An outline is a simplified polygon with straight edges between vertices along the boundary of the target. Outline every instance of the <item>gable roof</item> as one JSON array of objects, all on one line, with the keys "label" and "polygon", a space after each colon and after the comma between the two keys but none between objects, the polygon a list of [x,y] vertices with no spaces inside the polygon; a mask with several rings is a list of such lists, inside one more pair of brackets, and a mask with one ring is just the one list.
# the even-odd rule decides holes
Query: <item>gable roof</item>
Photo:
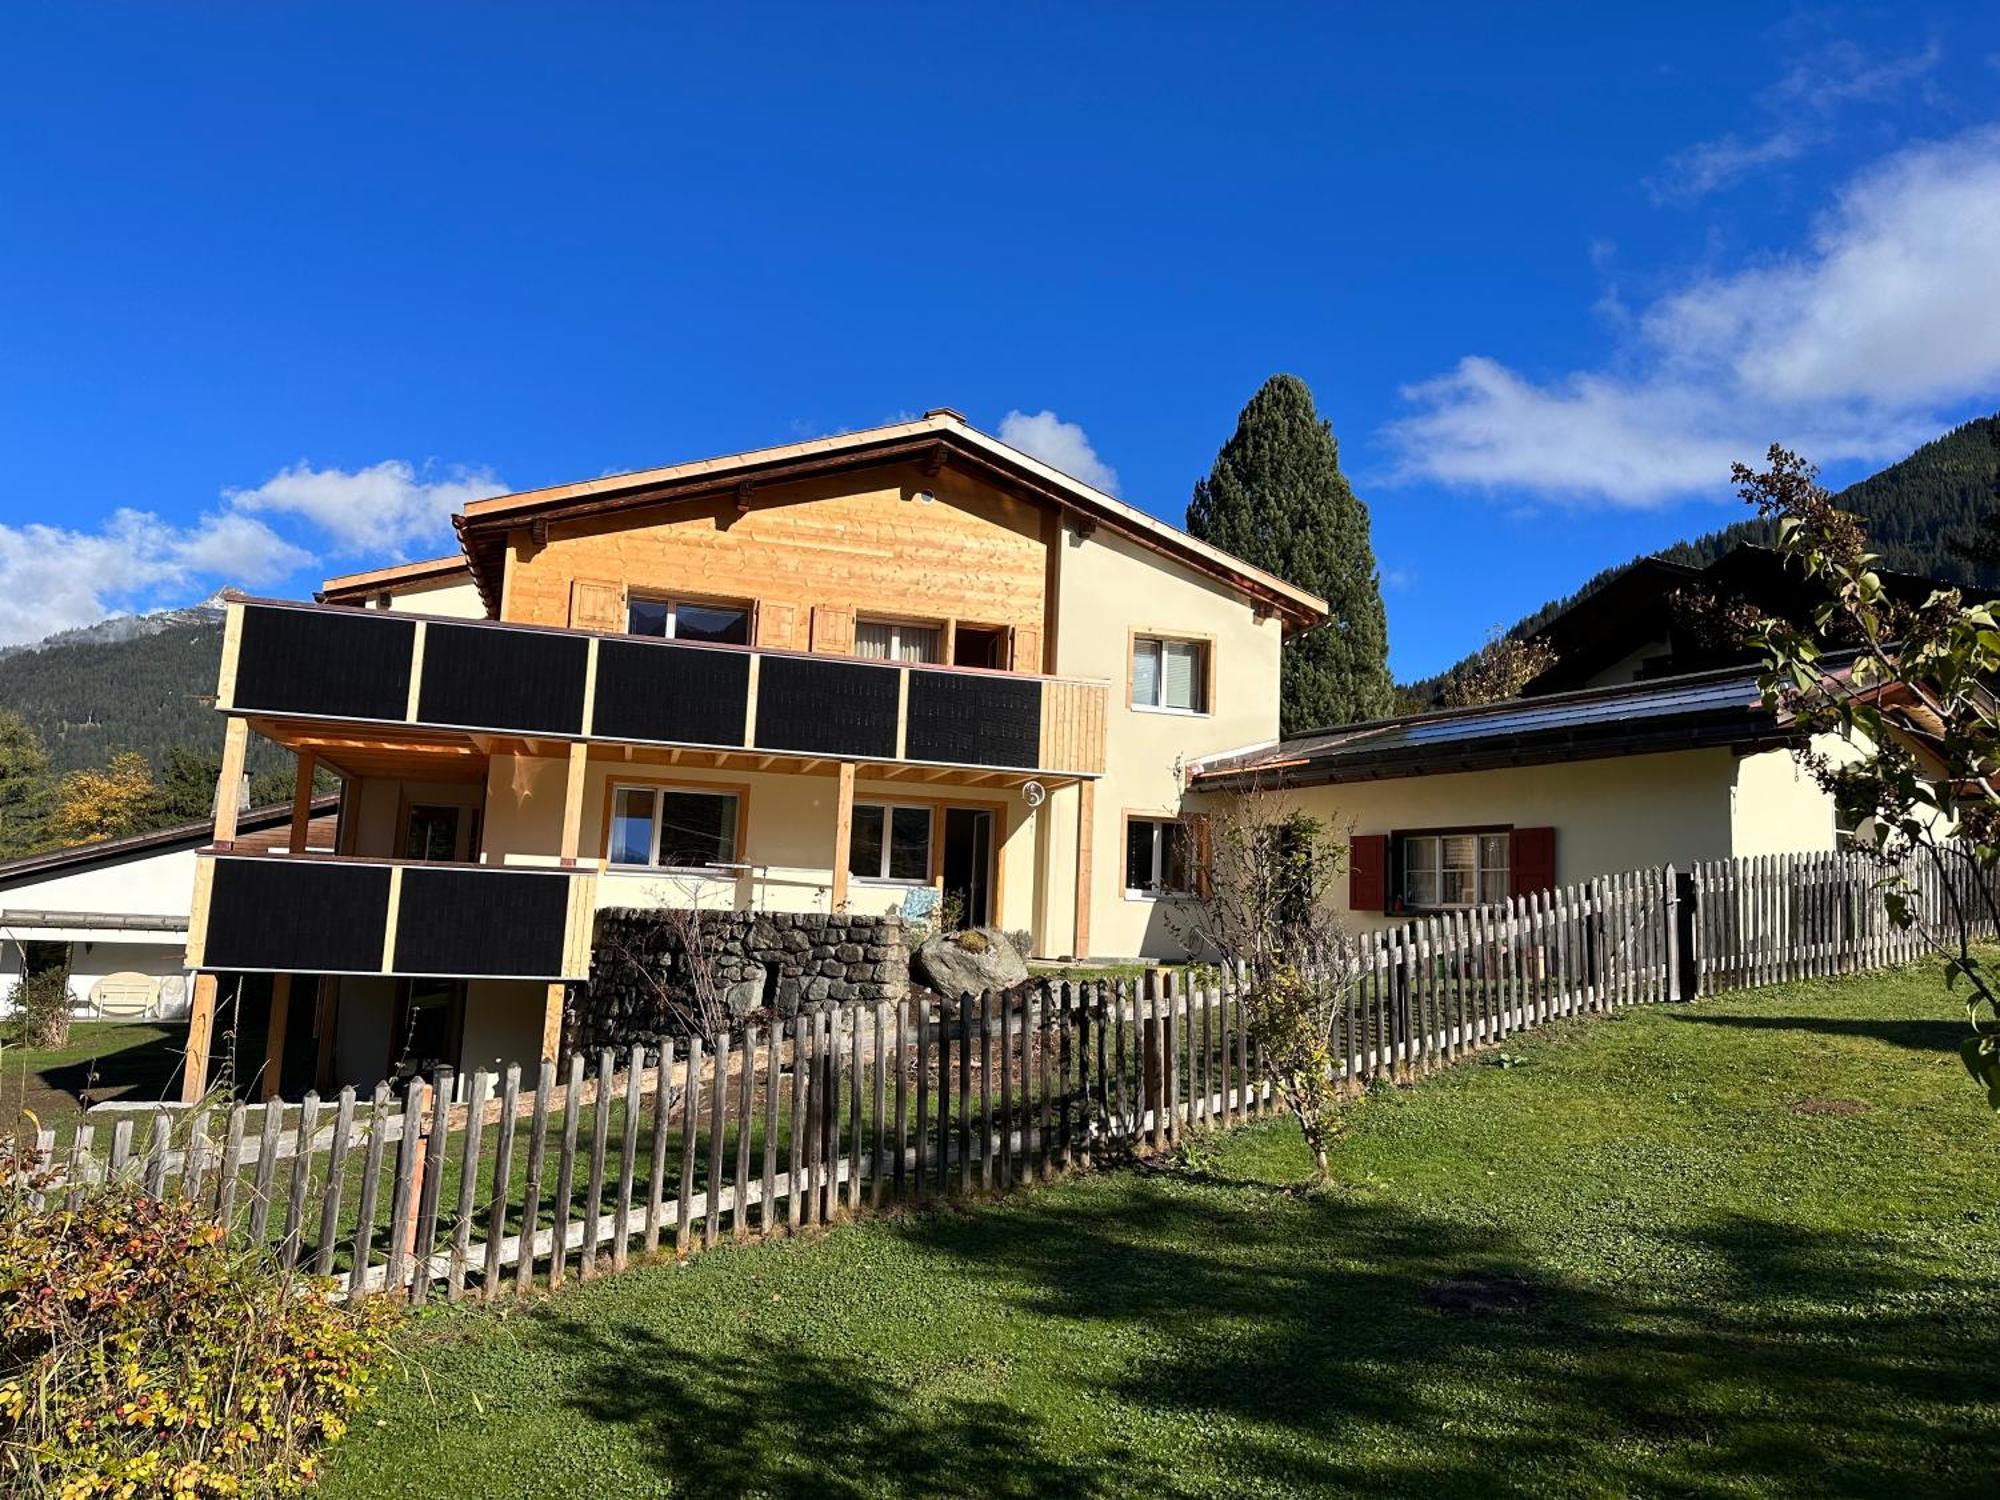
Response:
[{"label": "gable roof", "polygon": [[[131,859],[206,847],[213,838],[213,822],[201,820],[143,833],[85,843],[0,863],[0,891],[25,883]],[[275,847],[290,822],[291,804],[279,803],[246,810],[238,817],[238,848]],[[311,807],[313,834],[320,834],[329,845],[340,796],[336,793],[315,798]]]},{"label": "gable roof", "polygon": [[1791,743],[1796,736],[1761,699],[1758,668],[1726,670],[1420,714],[1320,731],[1196,763],[1190,775],[1195,790],[1248,790],[1383,779],[1719,746],[1753,748]]},{"label": "gable roof", "polygon": [[467,562],[490,608],[498,597],[508,533],[519,528],[728,493],[752,494],[756,487],[903,462],[953,468],[1064,509],[1091,527],[1101,525],[1223,582],[1280,615],[1293,631],[1319,624],[1329,612],[1324,600],[1150,515],[976,429],[955,411],[939,407],[917,419],[814,440],[472,501],[454,519]]}]

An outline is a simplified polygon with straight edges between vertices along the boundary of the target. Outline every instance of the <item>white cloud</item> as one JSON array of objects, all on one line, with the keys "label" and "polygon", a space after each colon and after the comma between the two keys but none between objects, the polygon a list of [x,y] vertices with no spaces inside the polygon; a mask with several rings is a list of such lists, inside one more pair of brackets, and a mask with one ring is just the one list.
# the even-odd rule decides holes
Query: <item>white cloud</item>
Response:
[{"label": "white cloud", "polygon": [[997,434],[1000,440],[1087,484],[1116,496],[1120,486],[1116,471],[1099,457],[1080,424],[1064,421],[1048,409],[1032,415],[1012,409],[1002,419]]},{"label": "white cloud", "polygon": [[1842,41],[1823,48],[1798,63],[1758,96],[1757,103],[1768,124],[1747,136],[1734,132],[1692,145],[1668,158],[1661,172],[1645,184],[1656,203],[1688,203],[1728,187],[1763,168],[1794,160],[1836,138],[1839,116],[1851,106],[1887,102],[1930,73],[1941,60],[1943,51],[1934,40],[1918,53],[1877,62],[1854,43]]},{"label": "white cloud", "polygon": [[1539,382],[1491,358],[1467,356],[1452,370],[1403,390],[1416,411],[1388,429],[1404,476],[1636,507],[1723,488],[1730,461],[1758,457],[1770,441],[1785,442],[1820,463],[1897,457],[1944,425],[1940,407],[1994,396],[2000,380],[2000,128],[1898,152],[1848,183],[1797,253],[1728,273],[1706,275],[1640,311],[1606,367]]},{"label": "white cloud", "polygon": [[243,515],[206,515],[189,528],[176,527],[151,513],[121,508],[98,532],[82,532],[44,525],[0,526],[0,645],[37,640],[56,631],[92,623],[120,610],[141,610],[184,601],[196,588],[219,583],[256,587],[276,582],[312,560],[310,554],[279,536],[261,521]]},{"label": "white cloud", "polygon": [[238,511],[287,513],[303,518],[331,539],[337,553],[385,552],[401,556],[414,546],[433,546],[447,536],[449,515],[470,501],[507,491],[489,470],[455,467],[434,478],[428,465],[421,469],[404,460],[390,459],[359,470],[315,469],[305,461],[280,472],[255,489],[227,491],[226,499]]}]

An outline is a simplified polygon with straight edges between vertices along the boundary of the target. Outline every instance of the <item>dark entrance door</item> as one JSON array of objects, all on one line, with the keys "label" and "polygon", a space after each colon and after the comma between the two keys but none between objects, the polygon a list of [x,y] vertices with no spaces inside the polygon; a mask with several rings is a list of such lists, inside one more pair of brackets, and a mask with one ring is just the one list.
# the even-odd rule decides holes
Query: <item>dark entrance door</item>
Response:
[{"label": "dark entrance door", "polygon": [[944,813],[944,840],[942,866],[943,887],[947,895],[956,894],[966,926],[982,926],[990,922],[990,885],[993,847],[993,812],[983,809],[947,807]]}]

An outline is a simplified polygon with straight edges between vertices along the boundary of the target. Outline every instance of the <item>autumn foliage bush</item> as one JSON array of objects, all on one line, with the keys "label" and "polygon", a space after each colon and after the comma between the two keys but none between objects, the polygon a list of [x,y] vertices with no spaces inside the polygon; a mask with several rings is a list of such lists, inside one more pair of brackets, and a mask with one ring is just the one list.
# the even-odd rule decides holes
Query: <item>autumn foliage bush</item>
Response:
[{"label": "autumn foliage bush", "polygon": [[51,1171],[0,1148],[0,1494],[80,1500],[101,1496],[252,1496],[293,1493],[312,1483],[321,1449],[339,1438],[386,1345],[388,1313],[375,1302],[352,1308],[328,1300],[326,1285],[285,1272],[266,1254],[230,1248],[220,1228],[186,1200],[153,1198],[124,1183],[90,1188],[73,1210]]}]

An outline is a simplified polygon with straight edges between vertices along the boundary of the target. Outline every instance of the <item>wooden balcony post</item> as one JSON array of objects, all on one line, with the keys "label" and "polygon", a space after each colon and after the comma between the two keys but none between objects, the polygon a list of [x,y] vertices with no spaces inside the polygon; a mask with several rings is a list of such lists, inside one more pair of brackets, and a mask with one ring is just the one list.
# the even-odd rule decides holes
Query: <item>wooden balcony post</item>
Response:
[{"label": "wooden balcony post", "polygon": [[308,749],[297,752],[295,783],[291,812],[289,852],[298,855],[307,851],[316,765],[314,753]]},{"label": "wooden balcony post", "polygon": [[227,720],[221,765],[218,777],[212,840],[218,848],[228,848],[235,839],[240,809],[241,784],[245,767],[248,727],[244,719],[232,716]]},{"label": "wooden balcony post", "polygon": [[280,972],[272,977],[270,1006],[264,1064],[259,1083],[259,1098],[268,1101],[279,1097],[291,995],[292,975]]},{"label": "wooden balcony post", "polygon": [[1084,780],[1079,785],[1075,888],[1074,957],[1080,963],[1088,958],[1090,945],[1091,895],[1093,868],[1094,781]]},{"label": "wooden balcony post", "polygon": [[561,980],[546,985],[544,1014],[539,1059],[551,1063],[558,1061],[560,1053],[567,984]]},{"label": "wooden balcony post", "polygon": [[839,765],[837,788],[835,835],[832,872],[831,910],[837,913],[845,910],[849,900],[849,866],[851,850],[853,795],[856,768],[854,762],[844,762]]},{"label": "wooden balcony post", "polygon": [[200,1100],[205,1090],[211,1035],[216,1004],[218,980],[214,973],[200,972],[194,979],[189,1025],[188,1041],[185,1054],[182,1102],[192,1104]]},{"label": "wooden balcony post", "polygon": [[336,1074],[336,1047],[340,981],[337,976],[323,975],[318,982],[316,999],[315,1036],[317,1049],[315,1081],[317,1090],[324,1096],[333,1091]]},{"label": "wooden balcony post", "polygon": [[588,770],[588,742],[578,741],[570,745],[569,750],[560,854],[564,867],[573,866],[578,859],[581,835],[583,806]]}]

